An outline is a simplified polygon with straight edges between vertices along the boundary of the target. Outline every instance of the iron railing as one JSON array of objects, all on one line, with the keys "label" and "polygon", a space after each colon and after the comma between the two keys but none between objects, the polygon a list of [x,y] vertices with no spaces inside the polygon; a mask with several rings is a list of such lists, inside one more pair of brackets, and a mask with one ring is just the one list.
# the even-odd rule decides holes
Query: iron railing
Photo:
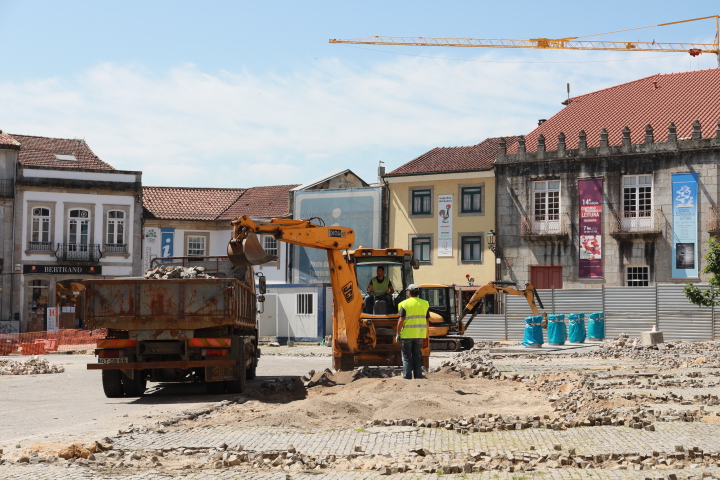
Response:
[{"label": "iron railing", "polygon": [[102,252],[99,244],[81,244],[59,243],[55,252],[56,258],[61,261],[90,262],[98,262],[102,256]]},{"label": "iron railing", "polygon": [[127,252],[127,244],[105,244],[104,247],[104,253],[121,254],[126,254]]},{"label": "iron railing", "polygon": [[525,237],[536,237],[540,238],[561,237],[569,236],[569,223],[566,213],[561,213],[554,218],[550,218],[546,215],[542,216],[538,216],[533,214],[524,214],[521,218],[521,235]]},{"label": "iron railing", "polygon": [[50,242],[29,242],[29,251],[38,252],[52,252],[52,243]]},{"label": "iron railing", "polygon": [[654,211],[638,212],[627,212],[611,211],[609,226],[611,235],[622,236],[645,236],[650,235],[654,236],[661,235],[662,231],[660,220],[662,217],[662,213],[659,209]]}]

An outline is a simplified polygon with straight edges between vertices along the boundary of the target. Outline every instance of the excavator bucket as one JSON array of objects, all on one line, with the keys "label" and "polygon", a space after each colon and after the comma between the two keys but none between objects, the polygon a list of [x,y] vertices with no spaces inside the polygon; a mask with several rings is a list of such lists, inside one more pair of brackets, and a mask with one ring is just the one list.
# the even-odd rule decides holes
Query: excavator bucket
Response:
[{"label": "excavator bucket", "polygon": [[278,259],[277,255],[270,255],[264,250],[255,233],[249,232],[240,239],[230,242],[227,249],[229,259],[234,266],[241,267],[264,264]]}]

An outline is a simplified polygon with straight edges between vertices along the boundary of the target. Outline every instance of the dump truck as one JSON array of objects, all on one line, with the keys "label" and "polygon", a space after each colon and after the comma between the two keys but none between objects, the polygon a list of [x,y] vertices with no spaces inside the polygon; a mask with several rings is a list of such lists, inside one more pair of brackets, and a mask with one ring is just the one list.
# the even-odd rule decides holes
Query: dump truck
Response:
[{"label": "dump truck", "polygon": [[[398,304],[406,298],[408,285],[413,284],[413,270],[419,266],[411,251],[397,248],[376,249],[360,247],[353,249],[355,234],[352,228],[337,226],[328,227],[314,223],[309,219],[253,219],[247,216],[232,219],[233,234],[228,245],[228,256],[235,266],[258,265],[275,259],[264,251],[256,235],[272,235],[275,239],[297,245],[326,250],[333,296],[333,358],[332,365],[335,370],[347,371],[359,366],[402,366],[400,343],[396,340],[398,317]],[[390,301],[365,302],[363,297],[368,295],[363,290],[370,282],[379,266],[384,267],[386,276],[392,281],[395,291]],[[430,344],[424,344],[422,348],[423,365],[427,368],[429,364]]]},{"label": "dump truck", "polygon": [[[431,284],[420,285],[421,291],[420,296],[429,302],[430,306],[429,333],[431,350],[451,350],[452,351],[469,350],[474,346],[474,340],[464,334],[477,314],[481,312],[488,299],[499,294],[524,296],[534,315],[540,315],[535,302],[542,308],[544,307],[535,287],[531,284],[526,284],[524,289],[518,289],[516,283],[510,282],[493,281],[476,288],[467,302],[463,302],[463,293],[467,293],[468,288],[455,285]],[[463,320],[467,315],[471,315],[464,323]]]},{"label": "dump truck", "polygon": [[[98,341],[96,352],[99,361],[86,366],[91,370],[101,370],[104,393],[109,398],[142,396],[146,389],[146,382],[204,382],[210,394],[244,392],[246,379],[254,379],[259,356],[257,318],[257,300],[252,267],[242,267],[233,278],[134,278],[85,280],[85,322],[92,328],[107,328],[107,336]],[[259,291],[264,294],[264,278],[262,276]]]}]

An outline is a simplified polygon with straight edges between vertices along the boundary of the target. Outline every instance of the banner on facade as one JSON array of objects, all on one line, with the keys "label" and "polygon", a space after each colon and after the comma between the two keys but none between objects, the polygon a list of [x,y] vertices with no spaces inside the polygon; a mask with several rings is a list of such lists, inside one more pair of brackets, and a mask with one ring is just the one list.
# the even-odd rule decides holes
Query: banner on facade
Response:
[{"label": "banner on facade", "polygon": [[175,228],[161,228],[161,235],[160,256],[164,258],[174,256],[174,238]]},{"label": "banner on facade", "polygon": [[579,278],[603,278],[602,251],[602,196],[603,180],[599,178],[578,180],[579,209]]},{"label": "banner on facade", "polygon": [[698,173],[680,173],[672,175],[673,208],[672,263],[672,278],[697,278],[699,274],[697,236],[698,229],[697,218]]},{"label": "banner on facade", "polygon": [[452,217],[453,209],[453,195],[438,195],[438,257],[453,257],[453,251],[452,244],[453,242]]},{"label": "banner on facade", "polygon": [[58,307],[52,307],[47,309],[47,331],[52,331],[59,330],[58,313]]}]

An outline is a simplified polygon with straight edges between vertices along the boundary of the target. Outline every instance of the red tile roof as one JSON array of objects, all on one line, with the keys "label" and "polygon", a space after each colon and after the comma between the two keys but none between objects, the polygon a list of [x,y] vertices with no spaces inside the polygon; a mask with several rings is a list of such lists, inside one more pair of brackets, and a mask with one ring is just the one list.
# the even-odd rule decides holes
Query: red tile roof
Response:
[{"label": "red tile roof", "polygon": [[[12,137],[20,143],[20,150],[18,154],[18,162],[23,165],[59,168],[107,170],[115,170],[112,166],[101,160],[97,157],[84,140],[76,139],[64,139],[10,134]],[[73,155],[78,161],[58,160],[54,154]]]},{"label": "red tile roof", "polygon": [[[604,128],[608,130],[609,145],[621,145],[623,127],[628,126],[631,131],[631,142],[635,144],[644,142],[646,124],[653,125],[655,142],[666,142],[670,121],[676,125],[678,139],[690,137],[693,121],[700,120],[703,137],[714,137],[720,118],[720,68],[668,74],[659,74],[584,95],[571,98],[571,103],[526,136],[526,148],[528,152],[537,150],[537,140],[540,134],[544,134],[547,150],[556,150],[558,133],[563,132],[566,137],[566,148],[577,148],[579,131],[584,130],[587,136],[587,147],[599,147],[600,132]],[[517,144],[507,150],[514,154],[517,150]]]},{"label": "red tile roof", "polygon": [[238,216],[245,215],[262,218],[280,218],[289,215],[289,191],[300,185],[287,185],[255,187],[249,189],[232,205],[218,218],[229,220]]},{"label": "red tile roof", "polygon": [[16,141],[13,137],[6,133],[0,130],[0,146],[6,146],[19,147],[20,143]]},{"label": "red tile roof", "polygon": [[143,187],[143,198],[144,214],[146,218],[181,220],[229,220],[237,216],[246,215],[253,217],[266,217],[270,218],[281,217],[288,215],[289,207],[289,191],[299,185],[253,187],[248,189],[234,188],[147,187]]},{"label": "red tile roof", "polygon": [[143,186],[143,195],[144,216],[148,218],[182,220],[215,220],[247,190],[245,189],[196,188],[178,187],[151,187]]},{"label": "red tile roof", "polygon": [[[385,176],[422,174],[427,173],[444,173],[462,171],[491,169],[497,152],[500,137],[487,139],[477,145],[464,147],[437,147],[394,170]],[[514,145],[519,137],[515,136],[506,137],[507,147]]]}]

